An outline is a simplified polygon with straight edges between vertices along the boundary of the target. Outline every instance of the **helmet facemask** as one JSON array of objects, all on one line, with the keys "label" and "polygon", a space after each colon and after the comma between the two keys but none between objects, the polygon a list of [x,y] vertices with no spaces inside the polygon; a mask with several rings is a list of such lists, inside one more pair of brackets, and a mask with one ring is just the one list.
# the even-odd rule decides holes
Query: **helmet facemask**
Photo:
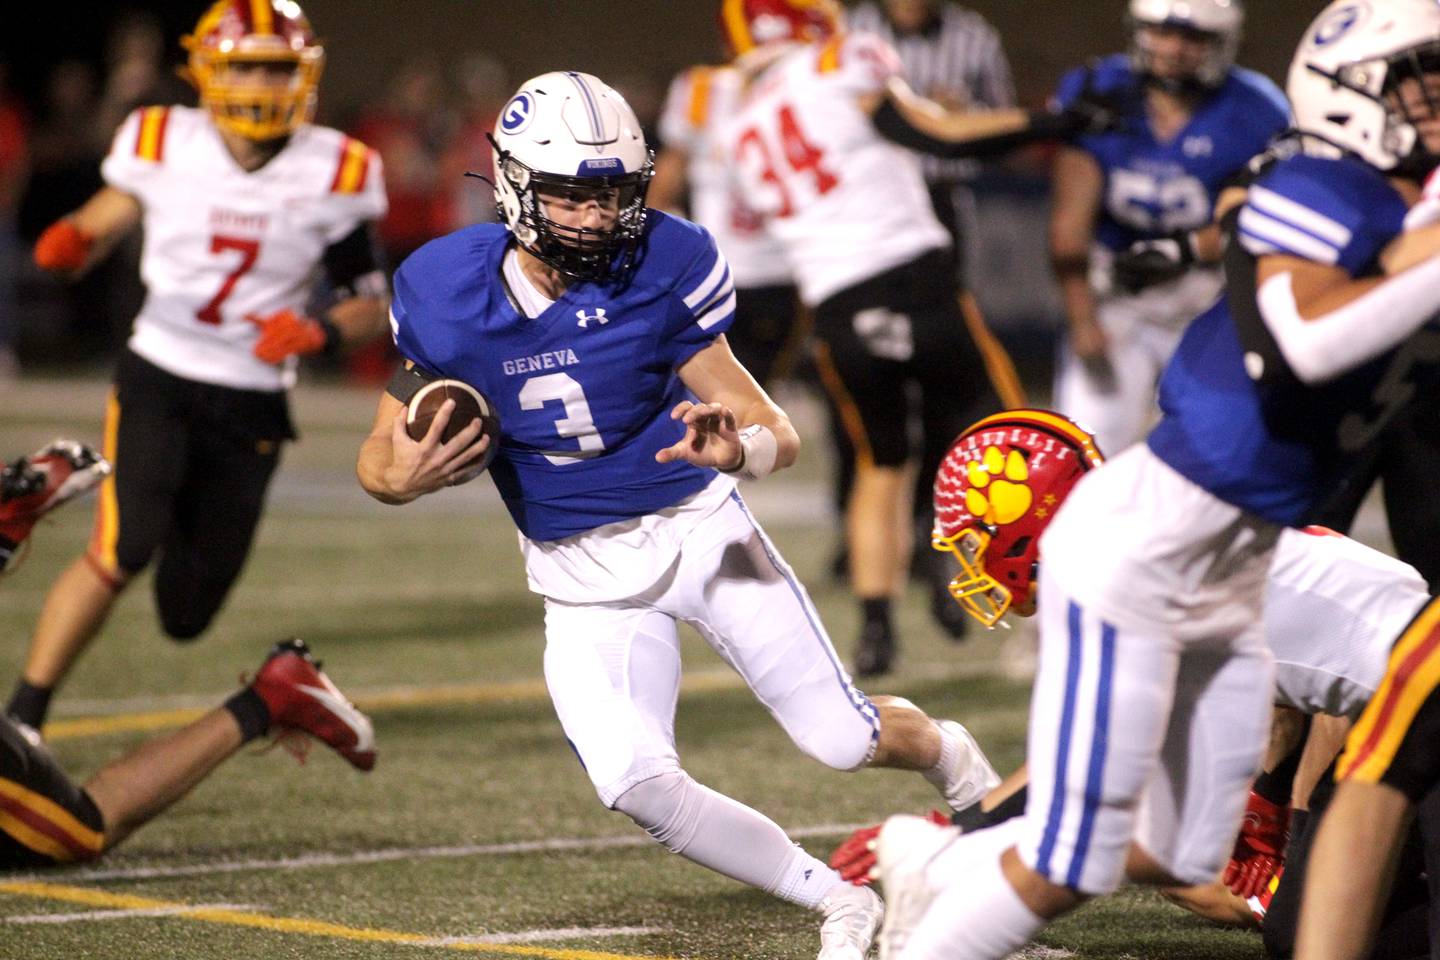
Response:
[{"label": "helmet facemask", "polygon": [[1346,64],[1329,76],[1312,66],[1310,70],[1325,76],[1337,85],[1374,101],[1385,114],[1385,124],[1381,139],[1382,149],[1397,159],[1393,171],[1422,178],[1440,163],[1440,154],[1427,148],[1419,124],[1428,121],[1440,121],[1440,41],[1432,41],[1397,52],[1385,58]]},{"label": "helmet facemask", "polygon": [[1010,609],[1014,601],[1012,591],[997,581],[985,571],[984,558],[993,538],[993,530],[986,525],[982,529],[966,528],[947,539],[937,529],[932,536],[932,548],[940,552],[951,554],[959,564],[961,572],[951,580],[948,588],[951,595],[970,615],[988,628],[996,625]]},{"label": "helmet facemask", "polygon": [[[626,276],[635,265],[645,221],[645,200],[653,170],[653,153],[648,151],[644,165],[636,171],[612,175],[568,176],[534,169],[501,148],[492,135],[490,141],[495,150],[496,194],[500,218],[509,225],[520,245],[542,262],[576,281],[598,281]],[[616,190],[614,223],[607,229],[599,230],[566,225],[547,215],[545,194],[564,196],[568,193],[593,194]]]},{"label": "helmet facemask", "polygon": [[[218,0],[200,19],[194,32],[182,38],[181,44],[189,53],[188,64],[180,73],[196,87],[200,100],[219,128],[257,142],[273,141],[287,136],[314,117],[319,79],[324,67],[324,49],[315,39],[299,7],[292,3],[243,8],[249,11],[248,20],[233,0]],[[287,75],[284,84],[254,74],[263,69],[268,74],[283,72]],[[265,14],[256,20],[256,10]]]}]

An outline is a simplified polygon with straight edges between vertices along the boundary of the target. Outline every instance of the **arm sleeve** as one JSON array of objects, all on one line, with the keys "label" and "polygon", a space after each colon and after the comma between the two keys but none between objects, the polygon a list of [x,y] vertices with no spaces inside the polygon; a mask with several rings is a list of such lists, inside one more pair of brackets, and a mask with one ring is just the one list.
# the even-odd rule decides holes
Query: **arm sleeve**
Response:
[{"label": "arm sleeve", "polygon": [[323,254],[322,262],[328,283],[340,299],[356,296],[384,296],[388,286],[385,276],[384,258],[381,254],[377,229],[374,221],[366,221],[356,226],[351,232],[329,246]]},{"label": "arm sleeve", "polygon": [[142,158],[138,146],[142,120],[146,108],[138,108],[130,113],[117,129],[108,152],[101,165],[101,173],[106,184],[133,195],[143,200],[154,184],[157,173],[162,169],[160,163]]},{"label": "arm sleeve", "polygon": [[1287,163],[1278,164],[1251,185],[1238,220],[1238,239],[1251,255],[1287,255],[1343,268],[1353,276],[1361,275],[1373,262],[1385,244],[1401,230],[1406,205],[1379,175],[1346,162],[1330,161],[1317,168],[1312,158],[1298,157]]},{"label": "arm sleeve", "polygon": [[698,130],[694,118],[696,111],[704,106],[702,99],[704,92],[696,86],[705,83],[707,79],[699,67],[679,73],[671,82],[657,125],[661,146],[692,152]]},{"label": "arm sleeve", "polygon": [[675,296],[679,301],[667,326],[665,346],[673,366],[678,366],[695,353],[708,346],[731,326],[735,314],[736,295],[728,264],[709,233],[701,230],[703,240],[698,253],[683,272],[675,287]]}]

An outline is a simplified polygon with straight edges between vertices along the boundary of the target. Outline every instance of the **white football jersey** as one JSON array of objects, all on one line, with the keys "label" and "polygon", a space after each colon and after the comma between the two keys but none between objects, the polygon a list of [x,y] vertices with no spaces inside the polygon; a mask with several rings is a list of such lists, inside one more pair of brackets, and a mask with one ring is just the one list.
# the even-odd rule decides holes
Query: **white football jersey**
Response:
[{"label": "white football jersey", "polygon": [[744,76],[734,68],[699,66],[680,73],[673,80],[658,124],[662,142],[686,153],[691,218],[711,232],[729,264],[737,288],[750,288],[788,284],[793,281],[783,245],[767,232],[763,218],[745,206],[728,171],[723,131],[738,109]]},{"label": "white football jersey", "polygon": [[139,108],[124,121],[101,168],[106,183],[138,198],[143,208],[144,240],[140,271],[147,295],[128,344],[139,356],[180,377],[235,388],[276,391],[294,383],[296,358],[275,366],[253,356],[258,330],[248,318],[267,316],[285,308],[302,311],[312,290],[326,248],[387,209],[379,156],[362,143],[326,127],[302,125],[281,152],[260,169],[248,173],[235,162],[205,110],[175,106]]},{"label": "white football jersey", "polygon": [[832,295],[952,241],[934,214],[917,155],[881,137],[859,105],[859,97],[883,92],[888,79],[901,73],[899,58],[882,38],[864,34],[839,35],[824,43],[794,47],[753,77],[726,135],[733,170],[745,204],[765,216],[773,235],[784,243],[804,302],[812,307]]}]

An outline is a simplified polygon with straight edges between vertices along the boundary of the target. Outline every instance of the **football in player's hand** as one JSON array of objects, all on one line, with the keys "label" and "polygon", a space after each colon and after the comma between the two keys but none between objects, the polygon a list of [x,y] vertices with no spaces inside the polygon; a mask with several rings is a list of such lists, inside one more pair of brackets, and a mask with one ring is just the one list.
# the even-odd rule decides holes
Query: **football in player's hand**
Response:
[{"label": "football in player's hand", "polygon": [[467,479],[483,470],[494,456],[499,444],[500,422],[494,404],[474,387],[456,379],[440,379],[427,384],[414,394],[407,406],[406,431],[411,438],[418,441],[425,437],[445,400],[454,400],[455,406],[441,435],[441,442],[447,442],[477,418],[482,420],[481,434],[490,436],[490,445],[476,469],[467,471]]}]

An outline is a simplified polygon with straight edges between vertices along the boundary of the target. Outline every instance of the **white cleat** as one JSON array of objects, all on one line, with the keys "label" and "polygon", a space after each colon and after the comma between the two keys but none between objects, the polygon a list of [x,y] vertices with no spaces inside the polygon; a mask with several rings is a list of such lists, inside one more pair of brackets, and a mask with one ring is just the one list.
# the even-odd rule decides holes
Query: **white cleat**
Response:
[{"label": "white cleat", "polygon": [[825,916],[820,932],[821,946],[817,960],[864,960],[885,915],[885,904],[871,888],[843,882],[834,887],[821,902],[819,909]]},{"label": "white cleat", "polygon": [[878,939],[880,960],[898,960],[913,930],[923,917],[941,889],[930,882],[925,873],[931,862],[962,834],[956,828],[937,825],[926,818],[898,814],[887,819],[876,840],[877,866],[887,902],[885,922]]},{"label": "white cleat", "polygon": [[1000,783],[1001,778],[986,757],[975,739],[964,726],[953,720],[936,721],[942,736],[953,740],[955,758],[952,768],[946,772],[944,784],[938,784],[948,805],[955,811],[963,810],[978,802]]}]

